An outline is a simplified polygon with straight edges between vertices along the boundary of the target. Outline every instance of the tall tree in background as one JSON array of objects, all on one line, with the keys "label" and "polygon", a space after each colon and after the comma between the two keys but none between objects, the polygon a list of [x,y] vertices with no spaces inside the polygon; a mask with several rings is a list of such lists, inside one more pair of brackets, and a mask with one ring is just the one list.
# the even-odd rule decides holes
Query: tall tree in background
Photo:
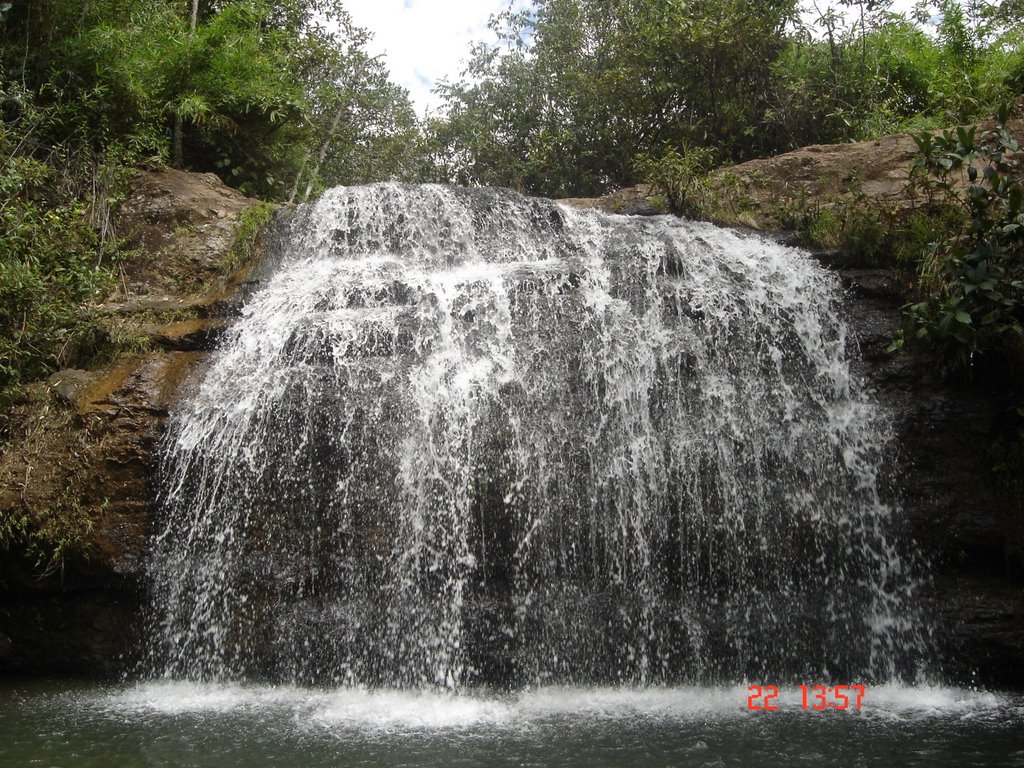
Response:
[{"label": "tall tree in background", "polygon": [[600,192],[610,184],[627,182],[635,175],[634,157],[663,147],[697,142],[714,146],[723,157],[742,159],[763,150],[756,126],[765,107],[766,79],[772,64],[786,47],[782,32],[795,13],[794,0],[769,0],[755,4],[733,0],[538,0],[530,11],[503,14],[492,24],[499,36],[498,46],[477,46],[462,81],[440,87],[448,108],[448,131],[465,139],[456,162],[460,178],[487,183],[507,173],[507,182],[531,192],[552,195]]},{"label": "tall tree in background", "polygon": [[[389,144],[386,136],[408,147],[419,147],[409,136],[416,128],[407,94],[389,82],[386,69],[364,52],[369,34],[355,26],[337,0],[151,0],[85,0],[43,0],[15,6],[0,29],[5,73],[17,73],[39,104],[70,111],[64,135],[56,124],[49,143],[64,143],[72,133],[88,136],[88,144],[97,149],[115,141],[142,156],[169,157],[173,165],[217,172],[225,181],[253,193],[282,198],[294,185],[308,145],[326,148],[310,191],[332,184],[365,182],[370,172],[384,178],[405,174],[415,161]],[[356,151],[380,155],[361,163],[335,161]],[[323,141],[334,115],[339,115],[331,141]],[[342,101],[359,106],[337,112]]]},{"label": "tall tree in background", "polygon": [[636,181],[661,156],[675,160],[688,153],[724,164],[810,144],[863,139],[887,133],[970,120],[992,110],[1024,83],[1020,0],[999,3],[973,0],[964,11],[959,0],[939,0],[912,19],[891,12],[888,0],[818,0],[801,11],[795,0],[719,0],[535,0],[528,11],[506,12],[493,20],[494,45],[478,44],[460,80],[439,87],[447,111],[431,128],[438,165],[449,178],[463,182],[510,185],[532,193],[554,196],[595,194]]},{"label": "tall tree in background", "polygon": [[389,74],[380,57],[370,57],[366,50],[369,33],[353,25],[349,17],[338,9],[332,20],[333,32],[307,36],[300,61],[300,76],[307,85],[308,107],[305,116],[309,137],[301,148],[301,158],[290,188],[289,201],[304,201],[328,186],[339,183],[358,183],[391,178],[419,178],[422,144],[419,125],[406,92],[389,80]]},{"label": "tall tree in background", "polygon": [[[183,114],[179,111],[174,114],[174,124],[172,136],[172,161],[175,165],[180,167],[183,163]],[[198,23],[198,18],[199,0],[191,0],[191,12],[189,22],[189,41],[194,40]]]}]

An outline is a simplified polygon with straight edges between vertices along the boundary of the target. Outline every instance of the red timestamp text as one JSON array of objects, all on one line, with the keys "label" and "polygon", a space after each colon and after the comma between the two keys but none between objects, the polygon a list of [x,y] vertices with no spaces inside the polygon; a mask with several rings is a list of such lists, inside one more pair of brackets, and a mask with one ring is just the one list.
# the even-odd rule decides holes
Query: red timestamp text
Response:
[{"label": "red timestamp text", "polygon": [[[817,685],[813,686],[801,685],[799,689],[801,696],[801,709],[806,710],[814,710],[821,711],[829,709],[845,710],[850,709],[861,710],[866,693],[866,687],[862,685],[841,685],[831,686]],[[768,685],[762,686],[755,685],[747,687],[747,711],[779,711],[779,705],[777,701],[781,690],[778,686]]]}]

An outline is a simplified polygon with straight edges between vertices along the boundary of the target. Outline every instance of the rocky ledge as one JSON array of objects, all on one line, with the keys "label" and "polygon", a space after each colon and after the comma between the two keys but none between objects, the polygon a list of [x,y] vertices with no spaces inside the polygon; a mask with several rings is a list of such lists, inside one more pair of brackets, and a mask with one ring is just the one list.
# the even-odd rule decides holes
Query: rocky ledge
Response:
[{"label": "rocky ledge", "polygon": [[65,370],[30,388],[15,409],[13,438],[0,458],[0,521],[13,525],[24,519],[46,534],[45,546],[26,539],[0,554],[0,671],[92,674],[116,673],[124,668],[140,615],[139,594],[157,444],[169,408],[191,371],[198,366],[232,308],[232,296],[247,277],[239,242],[244,216],[258,203],[223,185],[214,175],[168,171],[141,171],[116,223],[119,235],[128,239],[116,291],[92,308],[109,342],[98,358],[108,362],[86,370]]}]

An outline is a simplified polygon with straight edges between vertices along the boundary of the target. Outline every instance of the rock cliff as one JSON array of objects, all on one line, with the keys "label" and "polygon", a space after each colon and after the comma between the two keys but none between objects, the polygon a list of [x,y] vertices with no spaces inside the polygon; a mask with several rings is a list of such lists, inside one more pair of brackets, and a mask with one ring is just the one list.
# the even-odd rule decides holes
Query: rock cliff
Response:
[{"label": "rock cliff", "polygon": [[119,672],[126,665],[139,612],[139,588],[151,511],[149,502],[158,438],[170,406],[188,374],[201,361],[230,307],[232,293],[246,279],[238,248],[244,216],[258,203],[224,186],[214,175],[167,171],[139,171],[134,190],[122,207],[116,228],[127,243],[116,290],[93,309],[108,341],[89,370],[65,370],[31,387],[14,407],[14,435],[0,458],[0,519],[42,535],[16,537],[7,551],[0,550],[0,670],[98,674]]},{"label": "rock cliff", "polygon": [[[136,254],[122,262],[118,289],[97,307],[109,335],[121,339],[117,353],[91,369],[63,371],[31,388],[15,409],[15,436],[0,459],[0,522],[31,518],[48,531],[58,551],[25,545],[0,552],[0,672],[118,673],[129,663],[139,611],[139,595],[158,437],[174,398],[188,396],[181,386],[212,344],[247,273],[237,247],[242,220],[256,203],[221,185],[212,175],[140,171],[136,188],[123,207],[118,231],[129,238]],[[1003,459],[1004,414],[1022,390],[1013,377],[982,372],[971,382],[953,384],[939,379],[928,360],[910,351],[893,354],[884,351],[900,325],[907,287],[891,270],[821,251],[819,258],[839,273],[849,295],[849,319],[862,354],[857,364],[890,416],[895,436],[891,483],[906,515],[908,536],[918,540],[934,573],[928,593],[949,672],[963,681],[1024,688],[1024,511],[1019,478]],[[729,183],[751,202],[739,223],[771,231],[779,223],[763,211],[855,184],[874,199],[901,204],[912,145],[905,136],[870,144],[816,148],[731,168]],[[659,209],[649,189],[637,188],[601,199],[566,201],[619,213],[650,214]]]}]

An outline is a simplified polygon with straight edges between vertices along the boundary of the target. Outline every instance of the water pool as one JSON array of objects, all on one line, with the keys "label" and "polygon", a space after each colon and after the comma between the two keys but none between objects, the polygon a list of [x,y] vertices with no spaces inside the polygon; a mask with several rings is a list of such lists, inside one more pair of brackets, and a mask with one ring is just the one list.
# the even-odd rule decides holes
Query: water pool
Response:
[{"label": "water pool", "polygon": [[405,691],[321,690],[289,687],[210,685],[177,682],[110,686],[83,683],[7,681],[0,690],[0,766],[196,767],[323,766],[785,766],[791,765],[1024,766],[1024,696],[937,687],[869,687],[860,711],[803,711],[798,689],[782,691],[777,712],[749,712],[746,687],[612,688],[542,688],[511,695],[454,695]]}]

